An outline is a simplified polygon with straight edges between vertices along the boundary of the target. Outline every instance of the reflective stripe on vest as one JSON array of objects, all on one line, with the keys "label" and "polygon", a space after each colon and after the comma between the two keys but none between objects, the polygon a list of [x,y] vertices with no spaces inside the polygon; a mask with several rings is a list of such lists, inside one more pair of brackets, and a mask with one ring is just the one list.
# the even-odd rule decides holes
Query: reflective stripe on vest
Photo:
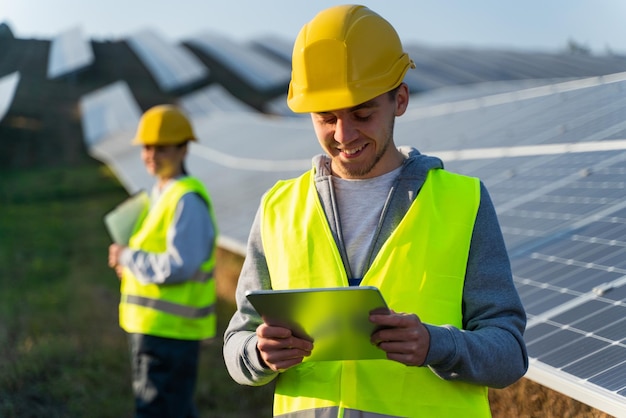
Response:
[{"label": "reflective stripe on vest", "polygon": [[[322,408],[297,411],[285,414],[274,415],[279,418],[335,418],[339,416],[340,410],[338,407],[330,407],[326,408]],[[381,414],[362,411],[358,411],[344,408],[342,418],[383,418]],[[384,416],[387,418],[401,418],[403,417],[398,417]]]},{"label": "reflective stripe on vest", "polygon": [[[132,333],[140,333],[170,338],[197,340],[214,337],[216,330],[215,304],[217,299],[213,271],[216,259],[215,242],[213,242],[213,252],[196,273],[188,281],[163,285],[151,284],[145,285],[139,282],[128,269],[124,269],[121,287],[120,324],[125,331]],[[174,219],[177,204],[185,193],[197,193],[205,200],[214,228],[216,224],[210,199],[206,190],[200,181],[191,177],[185,177],[172,184],[159,199],[151,210],[138,220],[137,225],[129,243],[129,247],[155,253],[165,252],[167,243],[167,232]]]},{"label": "reflective stripe on vest", "polygon": [[[480,184],[478,179],[457,175],[441,170],[431,170],[421,190],[397,228],[383,245],[363,279],[361,285],[378,287],[393,311],[415,313],[426,323],[462,327],[462,294],[470,243],[480,198]],[[305,359],[303,363],[279,374],[275,390],[274,415],[287,417],[320,416],[345,417],[348,411],[368,412],[381,417],[490,417],[486,387],[443,380],[426,367],[409,367],[397,362],[385,360],[311,362]],[[279,182],[263,198],[261,233],[273,289],[347,286],[347,276],[313,182],[314,172],[310,171],[297,179]]]},{"label": "reflective stripe on vest", "polygon": [[208,316],[214,312],[216,306],[212,305],[200,308],[195,308],[171,302],[134,295],[123,295],[122,297],[123,303],[133,304],[175,315],[188,318],[202,318]]}]

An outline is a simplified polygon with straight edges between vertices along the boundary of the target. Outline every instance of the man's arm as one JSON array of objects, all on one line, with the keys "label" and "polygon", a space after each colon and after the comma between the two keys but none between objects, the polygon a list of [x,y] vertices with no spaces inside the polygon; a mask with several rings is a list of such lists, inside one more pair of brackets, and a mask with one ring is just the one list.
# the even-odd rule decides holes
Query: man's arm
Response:
[{"label": "man's arm", "polygon": [[194,275],[212,250],[215,233],[211,218],[208,213],[206,202],[198,195],[194,193],[187,193],[181,199],[177,205],[173,224],[168,231],[167,244],[167,250],[162,253],[154,253],[126,248],[121,252],[119,260],[120,264],[130,269],[135,277],[144,284],[170,284],[177,283],[187,280]]},{"label": "man's arm", "polygon": [[248,243],[247,252],[238,282],[236,293],[237,310],[231,319],[224,335],[223,353],[226,366],[231,376],[237,383],[256,386],[268,383],[276,377],[278,372],[271,370],[261,358],[257,349],[258,338],[255,330],[264,322],[244,295],[248,290],[265,289],[271,288],[269,275],[262,244],[260,232],[260,208],[252,225]]}]

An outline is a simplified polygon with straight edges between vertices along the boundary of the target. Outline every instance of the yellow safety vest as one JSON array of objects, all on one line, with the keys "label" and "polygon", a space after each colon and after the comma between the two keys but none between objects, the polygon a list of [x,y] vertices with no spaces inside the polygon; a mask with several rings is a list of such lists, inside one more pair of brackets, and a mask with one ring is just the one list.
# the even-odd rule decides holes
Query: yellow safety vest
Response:
[{"label": "yellow safety vest", "polygon": [[[138,281],[128,269],[124,269],[121,284],[121,300],[119,308],[120,326],[129,333],[139,333],[163,337],[190,340],[198,340],[214,337],[216,332],[216,290],[213,272],[216,260],[215,242],[212,254],[202,265],[198,274],[186,281],[173,284],[151,284],[145,285]],[[216,225],[210,198],[203,184],[193,177],[185,177],[175,182],[167,189],[152,208],[141,216],[137,222],[129,243],[130,248],[157,253],[161,253],[166,251],[168,229],[174,220],[176,206],[184,194],[192,192],[199,194],[206,202],[214,227]]]},{"label": "yellow safety vest", "polygon": [[[462,293],[471,238],[480,199],[479,180],[437,169],[430,171],[420,192],[403,219],[382,247],[362,281],[361,286],[375,286],[380,289],[390,308],[398,312],[416,313],[423,322],[435,325],[448,324],[462,328]],[[426,367],[411,367],[389,360],[304,362],[285,371],[278,377],[275,390],[274,415],[284,417],[367,417],[369,412],[377,417],[490,417],[487,388],[472,384],[441,379]],[[298,178],[277,183],[264,197],[261,233],[273,289],[348,286],[347,275],[313,183],[314,170]]]}]

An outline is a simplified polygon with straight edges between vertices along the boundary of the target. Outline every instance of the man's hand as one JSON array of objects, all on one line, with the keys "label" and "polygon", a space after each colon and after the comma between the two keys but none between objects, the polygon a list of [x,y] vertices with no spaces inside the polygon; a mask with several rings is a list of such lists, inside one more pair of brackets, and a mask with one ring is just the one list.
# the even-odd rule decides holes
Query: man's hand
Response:
[{"label": "man's hand", "polygon": [[370,314],[369,320],[382,328],[371,335],[371,342],[386,352],[388,360],[394,360],[409,366],[420,366],[424,364],[430,345],[430,336],[426,328],[417,315],[397,313],[392,311],[388,314]]},{"label": "man's hand", "polygon": [[258,339],[257,348],[263,361],[274,371],[283,371],[302,362],[303,358],[310,355],[313,348],[313,343],[307,340],[299,338],[293,335],[291,331],[287,328],[272,326],[264,323],[257,327],[256,332]]},{"label": "man's hand", "polygon": [[122,279],[123,267],[119,263],[119,258],[122,252],[126,247],[122,245],[113,243],[109,246],[108,263],[109,267],[114,269],[119,279]]},{"label": "man's hand", "polygon": [[108,263],[109,267],[114,268],[118,266],[119,262],[119,258],[122,251],[124,250],[125,246],[118,244],[114,243],[109,246],[108,259]]}]

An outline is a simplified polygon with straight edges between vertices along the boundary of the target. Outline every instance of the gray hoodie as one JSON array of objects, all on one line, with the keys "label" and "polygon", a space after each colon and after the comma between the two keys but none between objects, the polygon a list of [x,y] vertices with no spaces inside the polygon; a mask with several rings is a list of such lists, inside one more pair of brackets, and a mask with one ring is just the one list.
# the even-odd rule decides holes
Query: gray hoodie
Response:
[{"label": "gray hoodie", "polygon": [[[430,348],[424,365],[443,379],[463,381],[496,388],[508,386],[523,376],[529,364],[523,335],[526,323],[525,313],[512,279],[510,264],[496,214],[487,190],[481,182],[481,199],[472,236],[463,295],[463,329],[425,324],[430,334]],[[263,385],[273,380],[279,374],[266,367],[257,352],[255,330],[262,320],[245,297],[246,291],[256,289],[270,289],[271,285],[260,234],[260,213],[258,211],[249,236],[247,252],[236,291],[237,310],[225,332],[223,354],[229,373],[237,383],[249,385]],[[403,217],[420,190],[429,170],[444,167],[440,159],[420,154],[415,148],[400,147],[406,158],[401,171],[394,183],[368,258],[368,266]],[[331,183],[330,159],[322,154],[312,159],[316,170],[315,183],[330,226],[348,272],[344,246],[340,239]]]}]

